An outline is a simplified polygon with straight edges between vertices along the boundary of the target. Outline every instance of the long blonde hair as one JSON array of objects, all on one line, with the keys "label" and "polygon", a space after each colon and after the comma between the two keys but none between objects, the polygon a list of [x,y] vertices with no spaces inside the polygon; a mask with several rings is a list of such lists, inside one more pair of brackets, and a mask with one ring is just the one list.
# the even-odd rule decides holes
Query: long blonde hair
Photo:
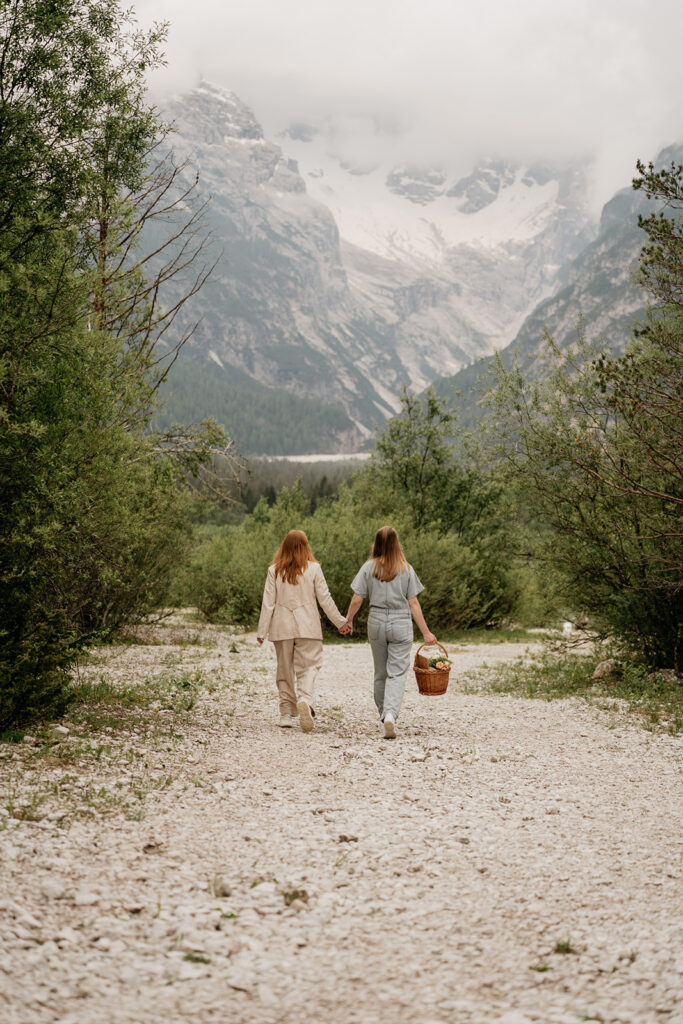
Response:
[{"label": "long blonde hair", "polygon": [[275,577],[279,576],[291,584],[295,584],[299,576],[303,574],[310,562],[315,561],[314,556],[307,537],[303,531],[297,530],[291,530],[286,536],[274,556]]},{"label": "long blonde hair", "polygon": [[376,534],[373,545],[371,557],[374,562],[373,575],[381,581],[390,581],[409,567],[401,546],[396,530],[390,526],[383,526]]}]

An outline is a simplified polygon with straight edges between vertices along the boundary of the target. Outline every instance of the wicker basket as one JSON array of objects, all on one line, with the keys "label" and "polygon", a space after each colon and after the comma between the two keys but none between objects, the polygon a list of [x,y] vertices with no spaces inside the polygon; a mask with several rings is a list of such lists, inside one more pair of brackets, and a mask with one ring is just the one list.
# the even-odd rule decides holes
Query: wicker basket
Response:
[{"label": "wicker basket", "polygon": [[[450,669],[437,669],[428,665],[428,658],[420,654],[423,647],[432,645],[421,644],[417,651],[413,665],[419,692],[424,695],[441,695],[446,692],[449,680]],[[446,658],[448,657],[446,650],[441,644],[437,644]]]}]

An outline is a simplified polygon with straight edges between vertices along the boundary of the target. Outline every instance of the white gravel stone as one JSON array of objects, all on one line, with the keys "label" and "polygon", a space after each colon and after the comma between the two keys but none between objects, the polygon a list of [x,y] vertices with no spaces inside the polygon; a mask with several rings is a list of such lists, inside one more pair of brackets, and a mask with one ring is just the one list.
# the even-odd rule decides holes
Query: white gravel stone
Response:
[{"label": "white gravel stone", "polygon": [[[218,683],[214,692],[200,691],[189,716],[153,717],[107,735],[108,754],[59,769],[48,768],[32,747],[12,747],[12,759],[0,764],[0,783],[26,804],[33,791],[48,791],[45,828],[10,819],[1,835],[0,953],[3,972],[0,1019],[6,1004],[12,1007],[11,1024],[159,1024],[320,1024],[569,1024],[591,1014],[611,1024],[671,1024],[683,999],[683,978],[674,954],[683,941],[679,909],[683,895],[680,869],[681,741],[633,726],[619,710],[601,710],[574,700],[548,703],[465,691],[468,673],[524,653],[516,644],[454,647],[452,682],[443,698],[421,698],[410,680],[394,744],[381,740],[371,692],[372,660],[367,644],[326,646],[313,734],[278,729],[273,649],[241,636],[239,657],[228,653],[233,636],[218,628],[193,626],[212,646],[120,646],[91,671],[133,681],[168,673],[167,655]],[[84,791],[120,793],[122,802],[93,813]],[[133,786],[147,791],[145,802],[126,805]],[[145,811],[142,821],[125,815],[124,805]],[[554,952],[566,940],[578,953]]]},{"label": "white gravel stone", "polygon": [[74,906],[83,907],[93,906],[98,903],[100,898],[96,893],[83,889],[79,889],[74,892],[73,899]]},{"label": "white gravel stone", "polygon": [[80,943],[82,936],[70,926],[64,926],[54,937],[54,938],[58,945],[65,944],[75,945]]},{"label": "white gravel stone", "polygon": [[50,879],[46,879],[39,885],[40,892],[45,899],[62,899],[65,895],[65,886],[56,880]]},{"label": "white gravel stone", "polygon": [[280,1004],[280,1000],[275,994],[270,986],[264,983],[260,983],[257,987],[257,997],[262,1004],[267,1007],[278,1007]]},{"label": "white gravel stone", "polygon": [[217,875],[214,881],[214,891],[215,895],[222,898],[229,897],[232,895],[232,887],[226,878]]}]

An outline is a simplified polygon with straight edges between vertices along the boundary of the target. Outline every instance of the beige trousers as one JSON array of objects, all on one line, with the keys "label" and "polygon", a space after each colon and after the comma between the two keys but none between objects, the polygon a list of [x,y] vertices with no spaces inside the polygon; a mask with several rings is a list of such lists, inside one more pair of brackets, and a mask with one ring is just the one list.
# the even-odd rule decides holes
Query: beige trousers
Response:
[{"label": "beige trousers", "polygon": [[322,664],[323,645],[320,639],[298,638],[274,641],[277,662],[276,681],[279,693],[281,714],[293,716],[297,714],[296,707],[298,698],[306,700],[310,706],[314,708],[315,683]]}]

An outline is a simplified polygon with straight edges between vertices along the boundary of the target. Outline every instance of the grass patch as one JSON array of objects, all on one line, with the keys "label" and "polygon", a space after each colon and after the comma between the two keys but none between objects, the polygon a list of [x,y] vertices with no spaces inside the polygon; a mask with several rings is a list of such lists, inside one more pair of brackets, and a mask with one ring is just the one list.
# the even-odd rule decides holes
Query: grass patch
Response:
[{"label": "grass patch", "polygon": [[493,629],[479,628],[464,630],[454,630],[439,636],[440,641],[445,643],[469,645],[476,644],[513,643],[535,643],[547,638],[551,634],[532,632],[522,628],[499,628]]},{"label": "grass patch", "polygon": [[578,950],[573,947],[572,946],[569,940],[561,940],[556,942],[553,951],[553,953],[567,955],[574,954],[578,954]]},{"label": "grass patch", "polygon": [[286,905],[289,906],[296,900],[307,903],[309,899],[309,893],[304,889],[296,889],[286,890],[282,893]]},{"label": "grass patch", "polygon": [[40,809],[50,797],[47,790],[34,789],[24,793],[19,797],[13,783],[9,779],[6,799],[4,804],[10,817],[18,820],[33,821],[41,821],[45,813]]},{"label": "grass patch", "polygon": [[[523,628],[507,629],[503,628],[489,629],[483,627],[474,629],[453,630],[438,633],[438,638],[441,643],[470,645],[479,644],[512,643],[535,643],[547,638],[552,634],[540,632],[531,632]],[[365,624],[359,624],[354,627],[354,633],[350,636],[343,636],[336,632],[324,630],[324,645],[344,645],[360,643],[367,643],[367,632]],[[419,631],[415,628],[415,642],[421,641]]]},{"label": "grass patch", "polygon": [[117,685],[103,676],[96,682],[75,682],[71,689],[73,700],[70,716],[75,723],[85,726],[94,731],[119,731],[138,724],[142,713],[149,710],[184,714],[192,709],[201,690],[214,688],[213,683],[207,682],[200,671],[154,677],[132,685]]},{"label": "grass patch", "polygon": [[0,743],[16,744],[22,742],[27,730],[18,728],[11,728],[6,730],[0,731]]},{"label": "grass patch", "polygon": [[605,656],[559,655],[546,654],[531,661],[517,660],[490,670],[483,687],[488,691],[548,700],[577,697],[618,709],[617,701],[623,701],[630,712],[638,716],[644,726],[677,734],[683,731],[683,685],[681,680],[672,680],[662,675],[652,676],[645,667],[626,663],[621,678],[595,681],[591,679],[597,663]]},{"label": "grass patch", "polygon": [[82,772],[71,775],[65,775],[57,781],[39,781],[37,785],[29,784],[21,777],[7,779],[7,788],[3,803],[10,818],[28,821],[42,821],[48,814],[51,821],[59,821],[61,825],[78,819],[109,816],[121,812],[129,820],[142,820],[145,815],[145,802],[149,793],[167,788],[173,781],[171,776],[155,776],[143,771],[137,778],[113,783],[111,778],[105,786],[101,780],[83,781]]}]

